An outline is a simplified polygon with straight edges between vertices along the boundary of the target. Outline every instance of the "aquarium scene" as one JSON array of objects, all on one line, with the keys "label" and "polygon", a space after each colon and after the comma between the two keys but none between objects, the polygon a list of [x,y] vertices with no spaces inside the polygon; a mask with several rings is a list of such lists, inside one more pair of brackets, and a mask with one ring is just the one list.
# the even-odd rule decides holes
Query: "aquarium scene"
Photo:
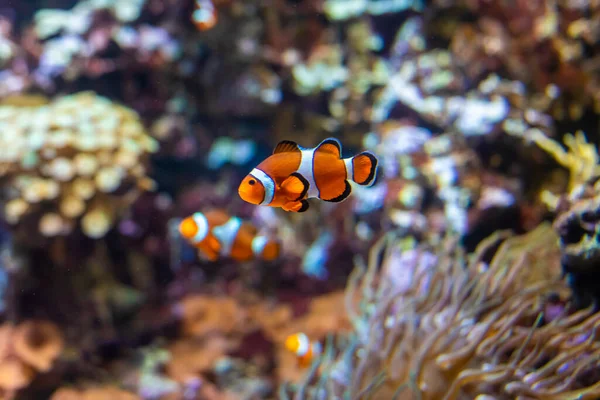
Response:
[{"label": "aquarium scene", "polygon": [[600,400],[600,0],[0,0],[0,400]]}]

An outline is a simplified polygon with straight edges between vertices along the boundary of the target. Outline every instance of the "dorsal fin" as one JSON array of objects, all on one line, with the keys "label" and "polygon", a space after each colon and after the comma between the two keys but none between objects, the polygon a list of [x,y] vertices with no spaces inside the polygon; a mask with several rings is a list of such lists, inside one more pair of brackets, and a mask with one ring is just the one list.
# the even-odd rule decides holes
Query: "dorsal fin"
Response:
[{"label": "dorsal fin", "polygon": [[315,149],[315,152],[325,152],[330,153],[335,155],[339,158],[341,158],[341,144],[338,139],[332,138],[327,138],[320,143]]},{"label": "dorsal fin", "polygon": [[275,148],[273,152],[273,154],[286,152],[294,152],[301,151],[301,150],[300,146],[296,143],[292,141],[288,140],[284,140],[280,142],[279,142]]},{"label": "dorsal fin", "polygon": [[282,182],[281,186],[282,190],[293,197],[292,201],[298,201],[304,198],[308,192],[309,186],[308,182],[300,173],[294,172],[287,178]]}]

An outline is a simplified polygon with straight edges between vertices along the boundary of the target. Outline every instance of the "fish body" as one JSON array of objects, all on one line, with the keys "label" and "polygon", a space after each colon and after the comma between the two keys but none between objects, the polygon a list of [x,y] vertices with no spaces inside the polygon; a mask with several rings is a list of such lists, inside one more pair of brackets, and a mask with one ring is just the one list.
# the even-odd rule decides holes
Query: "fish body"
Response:
[{"label": "fish body", "polygon": [[350,195],[352,188],[349,182],[354,182],[360,185],[369,186],[375,181],[378,160],[372,153],[365,151],[353,157],[341,158],[341,144],[337,139],[329,138],[322,141],[316,148],[304,148],[291,141],[282,141],[275,148],[273,154],[258,165],[244,178],[239,187],[238,192],[243,200],[253,204],[280,207],[287,211],[302,212],[306,211],[309,207],[307,199],[316,198],[331,202],[340,202],[344,200]]},{"label": "fish body", "polygon": [[318,341],[311,341],[306,334],[300,332],[291,335],[286,338],[284,345],[287,350],[295,354],[297,358],[298,366],[303,368],[307,367],[320,355],[322,350],[321,345]]},{"label": "fish body", "polygon": [[197,212],[183,220],[179,226],[179,232],[189,243],[197,248],[205,258],[211,261],[215,261],[221,257],[228,257],[238,261],[248,261],[254,259],[259,259],[271,261],[277,258],[280,252],[280,247],[279,243],[263,235],[259,235],[257,229],[250,223],[243,221],[239,218],[228,214],[220,210],[212,210],[204,213]]}]

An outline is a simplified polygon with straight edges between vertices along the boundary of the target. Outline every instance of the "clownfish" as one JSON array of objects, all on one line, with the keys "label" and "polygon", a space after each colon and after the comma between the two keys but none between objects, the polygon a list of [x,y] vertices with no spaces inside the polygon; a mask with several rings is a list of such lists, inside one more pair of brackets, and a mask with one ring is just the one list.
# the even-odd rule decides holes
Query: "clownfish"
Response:
[{"label": "clownfish", "polygon": [[192,21],[198,30],[204,31],[208,30],[212,28],[216,25],[217,21],[217,12],[211,0],[195,0],[195,9],[192,15]]},{"label": "clownfish", "polygon": [[303,368],[308,367],[313,361],[316,358],[321,354],[321,344],[317,341],[311,341],[306,334],[300,332],[291,335],[287,337],[284,344],[285,348],[296,355],[299,366]]},{"label": "clownfish", "polygon": [[284,140],[276,146],[272,155],[262,162],[247,175],[240,184],[238,191],[239,195],[243,200],[252,204],[280,207],[287,211],[304,212],[309,208],[307,198],[318,198],[325,201],[334,202],[340,202],[346,199],[351,193],[350,181],[366,186],[371,186],[376,175],[378,160],[372,153],[366,151],[349,158],[341,158],[341,144],[337,139],[330,138],[323,140],[316,148],[304,148],[292,141]]},{"label": "clownfish", "polygon": [[210,261],[215,261],[220,257],[229,257],[237,261],[248,261],[254,259],[269,261],[275,260],[280,255],[280,243],[263,235],[258,235],[258,231],[253,225],[234,216],[230,216],[222,210],[212,210],[204,213],[198,212],[182,220],[179,226],[179,232],[189,243],[195,247]]}]

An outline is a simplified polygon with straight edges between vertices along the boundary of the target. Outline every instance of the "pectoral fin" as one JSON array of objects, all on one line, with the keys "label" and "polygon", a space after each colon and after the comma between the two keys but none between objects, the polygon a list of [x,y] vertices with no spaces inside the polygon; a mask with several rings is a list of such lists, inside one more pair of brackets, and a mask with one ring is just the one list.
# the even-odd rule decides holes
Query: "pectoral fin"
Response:
[{"label": "pectoral fin", "polygon": [[294,201],[297,201],[303,199],[308,191],[309,187],[309,183],[300,173],[294,172],[286,179],[281,183],[281,188],[288,198]]},{"label": "pectoral fin", "polygon": [[285,203],[282,207],[285,211],[298,212],[304,212],[309,209],[309,204],[307,200],[300,200],[302,201],[297,201]]}]

